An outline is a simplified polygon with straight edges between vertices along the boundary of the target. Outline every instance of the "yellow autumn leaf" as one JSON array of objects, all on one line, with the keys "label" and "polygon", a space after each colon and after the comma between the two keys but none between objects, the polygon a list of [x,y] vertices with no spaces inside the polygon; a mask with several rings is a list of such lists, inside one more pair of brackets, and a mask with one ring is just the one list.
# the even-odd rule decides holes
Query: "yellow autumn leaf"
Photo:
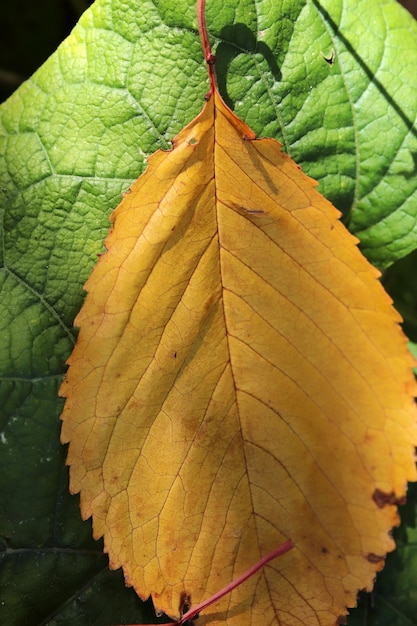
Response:
[{"label": "yellow autumn leaf", "polygon": [[71,492],[80,492],[83,518],[93,517],[94,537],[103,537],[112,568],[123,567],[126,579],[143,599],[151,594],[157,609],[179,619],[182,595],[189,595],[193,605],[217,591],[286,539],[296,545],[200,616],[199,624],[238,626],[335,626],[355,603],[358,589],[371,589],[374,577],[394,544],[389,532],[397,522],[396,503],[404,499],[407,480],[416,480],[413,447],[417,441],[412,362],[398,324],[400,320],[378,280],[378,273],[359,252],[357,243],[340,222],[338,211],[317,192],[314,184],[272,139],[257,140],[251,130],[229,110],[212,84],[212,93],[201,114],[174,138],[172,151],[158,151],[113,214],[106,249],[86,285],[87,299],[75,322],[81,329],[60,394],[67,398],[63,415],[62,441],[69,444]]}]

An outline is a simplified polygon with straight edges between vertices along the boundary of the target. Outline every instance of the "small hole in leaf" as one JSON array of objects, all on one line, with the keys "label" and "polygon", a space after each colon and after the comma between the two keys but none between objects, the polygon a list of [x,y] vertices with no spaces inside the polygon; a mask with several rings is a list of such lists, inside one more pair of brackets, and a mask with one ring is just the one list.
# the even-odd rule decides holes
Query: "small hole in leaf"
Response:
[{"label": "small hole in leaf", "polygon": [[189,145],[196,145],[194,144],[198,143],[197,139],[193,137],[189,140]]}]

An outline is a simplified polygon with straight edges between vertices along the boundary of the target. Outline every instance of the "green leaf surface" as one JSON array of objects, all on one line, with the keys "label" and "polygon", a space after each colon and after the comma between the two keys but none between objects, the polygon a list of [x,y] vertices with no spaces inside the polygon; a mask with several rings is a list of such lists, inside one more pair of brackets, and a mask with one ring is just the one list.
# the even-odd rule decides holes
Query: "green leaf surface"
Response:
[{"label": "green leaf surface", "polygon": [[[0,280],[0,530],[0,551],[0,622],[8,625],[61,624],[101,624],[152,621],[153,610],[124,587],[121,572],[108,572],[101,544],[91,540],[90,524],[79,519],[77,499],[68,496],[64,449],[59,443],[61,400],[56,396],[75,338],[72,322],[83,301],[83,285],[95,262],[108,228],[109,212],[119,203],[122,191],[145,170],[147,156],[159,148],[169,148],[172,137],[201,110],[208,85],[196,24],[194,0],[97,0],[53,56],[0,107],[0,209],[1,213]],[[368,258],[386,271],[384,278],[405,318],[410,338],[417,343],[413,253],[417,246],[417,161],[415,68],[417,64],[417,23],[393,0],[207,0],[207,23],[216,52],[219,88],[228,105],[261,136],[275,136],[307,173],[319,181],[321,191],[340,208]],[[397,621],[374,621],[365,602],[348,623],[406,626],[417,612],[417,598],[404,581],[417,576],[416,541],[414,534],[385,571],[397,568],[394,580],[405,583],[406,597],[388,583],[381,596],[382,606],[391,602]]]}]

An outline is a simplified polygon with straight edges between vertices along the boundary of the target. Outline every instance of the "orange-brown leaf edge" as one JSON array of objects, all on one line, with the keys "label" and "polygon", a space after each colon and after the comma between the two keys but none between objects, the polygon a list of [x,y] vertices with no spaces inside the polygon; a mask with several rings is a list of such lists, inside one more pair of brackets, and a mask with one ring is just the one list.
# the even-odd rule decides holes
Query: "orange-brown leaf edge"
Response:
[{"label": "orange-brown leaf edge", "polygon": [[62,441],[69,444],[71,492],[80,493],[83,518],[93,517],[94,537],[103,537],[112,569],[122,566],[127,580],[143,599],[152,594],[156,608],[178,619],[181,595],[188,594],[193,605],[220,589],[289,537],[296,548],[268,566],[201,616],[198,624],[237,626],[334,626],[356,601],[357,589],[371,589],[375,575],[394,546],[389,530],[398,523],[396,503],[404,499],[407,480],[416,480],[413,451],[416,441],[415,384],[399,318],[378,280],[378,273],[360,253],[356,241],[340,222],[337,210],[316,191],[315,185],[272,139],[255,140],[253,132],[232,113],[215,90],[200,115],[177,135],[169,152],[157,151],[114,213],[106,250],[86,284],[87,299],[74,323],[81,328],[60,393],[67,398],[63,413]]}]

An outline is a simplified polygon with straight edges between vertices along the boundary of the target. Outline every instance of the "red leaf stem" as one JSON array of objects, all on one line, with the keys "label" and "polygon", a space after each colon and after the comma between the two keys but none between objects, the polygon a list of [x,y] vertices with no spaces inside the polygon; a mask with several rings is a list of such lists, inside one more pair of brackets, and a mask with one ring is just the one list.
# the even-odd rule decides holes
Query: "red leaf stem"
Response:
[{"label": "red leaf stem", "polygon": [[284,554],[293,548],[294,546],[291,540],[288,540],[276,548],[263,557],[254,565],[224,588],[212,595],[212,596],[184,614],[178,624],[183,624],[188,621],[191,620],[203,610],[223,597],[244,582],[272,560]]},{"label": "red leaf stem", "polygon": [[210,90],[206,96],[207,101],[213,93],[216,85],[216,79],[214,69],[214,64],[216,59],[211,50],[205,19],[205,0],[197,0],[197,19],[199,32],[202,46],[207,65],[208,74],[210,83]]}]

